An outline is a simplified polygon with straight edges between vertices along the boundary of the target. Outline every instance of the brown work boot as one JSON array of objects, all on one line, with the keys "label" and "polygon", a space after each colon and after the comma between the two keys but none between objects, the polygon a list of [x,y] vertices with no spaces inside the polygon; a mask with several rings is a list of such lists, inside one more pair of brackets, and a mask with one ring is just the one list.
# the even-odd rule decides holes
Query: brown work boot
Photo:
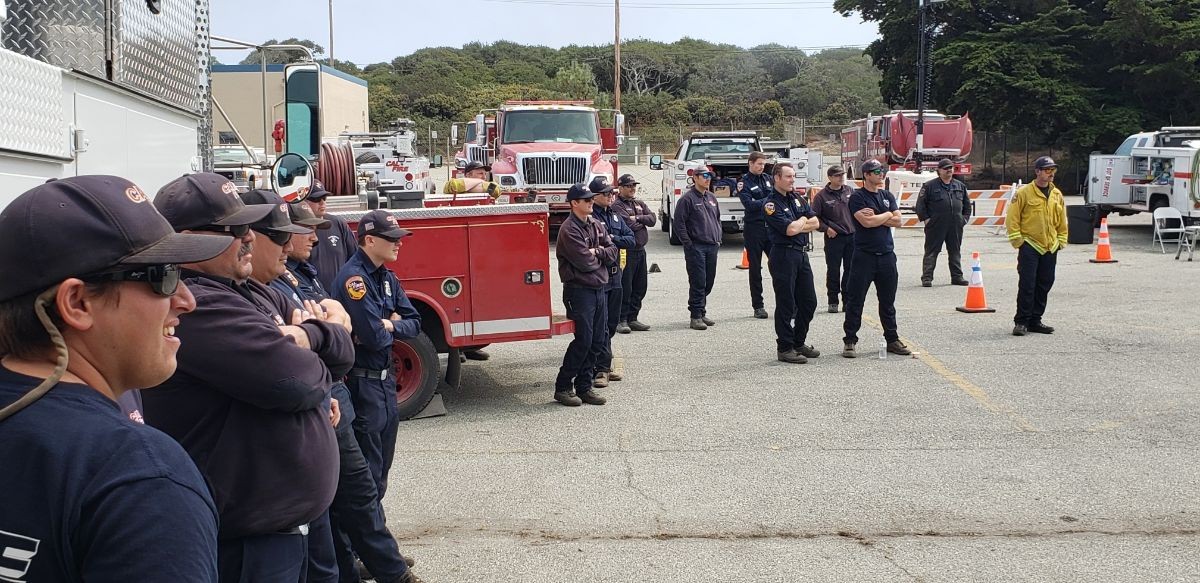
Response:
[{"label": "brown work boot", "polygon": [[705,325],[709,326],[710,327],[715,326],[716,322],[706,316],[702,316],[701,319]]},{"label": "brown work boot", "polygon": [[777,355],[778,360],[782,362],[797,364],[804,364],[808,362],[808,360],[804,355],[798,354],[795,350],[779,351]]},{"label": "brown work boot", "polygon": [[578,398],[584,403],[592,405],[603,405],[606,403],[606,399],[598,395],[593,391],[586,391],[578,394]]},{"label": "brown work boot", "polygon": [[607,372],[607,377],[608,381],[612,382],[621,381],[623,378],[621,374],[614,371]]},{"label": "brown work boot", "polygon": [[637,320],[629,321],[628,324],[632,331],[636,331],[640,332],[644,331],[648,331],[652,328],[650,326],[641,322]]},{"label": "brown work boot", "polygon": [[858,356],[856,350],[856,343],[845,343],[843,353],[842,351],[842,356],[846,358],[855,358]]},{"label": "brown work boot", "polygon": [[707,330],[707,326],[703,320],[699,318],[692,318],[690,321],[690,325],[691,329],[696,330]]},{"label": "brown work boot", "polygon": [[814,358],[818,358],[821,352],[810,345],[802,345],[796,348],[796,352],[810,359]]},{"label": "brown work boot", "polygon": [[576,395],[574,391],[559,391],[554,393],[554,399],[558,402],[566,406],[574,407],[582,405],[583,401]]},{"label": "brown work boot", "polygon": [[886,351],[893,354],[902,355],[911,355],[912,351],[902,342],[898,340],[887,343],[886,347]]},{"label": "brown work boot", "polygon": [[423,580],[416,575],[410,570],[406,572],[404,577],[400,579],[399,583],[423,583]]},{"label": "brown work boot", "polygon": [[608,386],[608,373],[602,372],[597,372],[593,384],[593,388],[604,388]]},{"label": "brown work boot", "polygon": [[619,334],[628,334],[632,332],[631,328],[627,322],[619,322],[615,330]]}]

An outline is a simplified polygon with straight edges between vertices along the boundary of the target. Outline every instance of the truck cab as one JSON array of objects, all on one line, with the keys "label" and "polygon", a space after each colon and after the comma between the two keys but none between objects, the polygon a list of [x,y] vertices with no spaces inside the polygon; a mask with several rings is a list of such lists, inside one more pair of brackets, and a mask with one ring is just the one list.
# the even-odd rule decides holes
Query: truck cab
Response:
[{"label": "truck cab", "polygon": [[1178,210],[1186,222],[1200,222],[1200,197],[1194,176],[1200,169],[1200,127],[1165,127],[1157,131],[1137,133],[1126,138],[1112,154],[1094,154],[1090,156],[1086,201],[1097,206],[1101,216],[1114,212],[1124,215],[1153,211],[1161,207],[1172,207]]},{"label": "truck cab", "polygon": [[480,131],[478,127],[473,121],[452,125],[452,140],[457,142],[457,137],[461,127],[465,134],[462,148],[455,152],[455,165],[451,172],[451,178],[462,178],[463,169],[471,162],[477,162],[491,166],[492,158],[489,154],[489,139],[495,131],[495,117],[486,117],[484,131]]}]

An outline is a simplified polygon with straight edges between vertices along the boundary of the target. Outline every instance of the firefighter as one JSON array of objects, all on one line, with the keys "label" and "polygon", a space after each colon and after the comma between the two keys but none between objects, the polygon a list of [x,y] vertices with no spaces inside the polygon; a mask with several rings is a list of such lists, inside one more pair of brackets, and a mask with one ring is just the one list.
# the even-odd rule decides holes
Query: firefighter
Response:
[{"label": "firefighter", "polygon": [[623,291],[623,271],[628,251],[636,245],[635,237],[623,218],[611,208],[614,200],[614,189],[603,176],[595,178],[587,188],[595,195],[593,199],[593,218],[602,224],[613,242],[619,250],[619,260],[609,271],[609,281],[605,288],[606,304],[606,333],[603,343],[597,349],[594,388],[606,388],[609,381],[620,381],[623,377],[612,369],[613,356],[611,342],[616,333],[622,309]]},{"label": "firefighter", "polygon": [[0,214],[0,317],[0,488],[5,506],[0,516],[1,579],[8,581],[121,581],[136,573],[139,581],[213,583],[217,581],[217,512],[204,479],[180,445],[157,430],[129,421],[115,403],[131,390],[157,385],[175,372],[179,345],[172,328],[196,308],[195,298],[181,281],[177,264],[207,260],[228,248],[227,242],[200,235],[176,235],[136,185],[115,176],[79,176],[46,182],[15,198]]},{"label": "firefighter", "polygon": [[715,281],[718,250],[722,239],[722,233],[718,203],[709,188],[715,174],[709,167],[703,166],[693,173],[693,185],[680,199],[673,217],[671,229],[682,243],[689,283],[689,294],[688,307],[690,315],[690,327],[695,330],[705,330],[716,322],[706,316],[706,298],[713,288]]},{"label": "firefighter", "polygon": [[853,240],[856,221],[852,218],[848,208],[849,199],[854,189],[844,182],[845,172],[841,166],[833,165],[827,171],[828,182],[822,190],[818,192],[813,203],[813,209],[820,222],[820,230],[824,236],[824,251],[826,266],[826,286],[828,301],[828,313],[835,313],[839,312],[839,298],[844,296],[852,266],[854,253]]},{"label": "firefighter", "polygon": [[313,248],[309,261],[316,269],[321,284],[328,290],[334,289],[334,279],[341,268],[355,253],[355,234],[345,219],[327,213],[327,198],[330,194],[319,181],[314,181],[313,188],[307,199],[315,215],[319,218],[330,220],[330,228],[319,235],[317,246]]},{"label": "firefighter", "polygon": [[847,358],[857,358],[856,347],[867,290],[874,283],[878,300],[880,321],[883,326],[887,352],[907,356],[912,353],[899,338],[896,318],[895,299],[898,282],[898,269],[891,228],[900,225],[900,212],[894,195],[883,187],[886,170],[878,160],[869,160],[861,165],[865,186],[854,191],[848,203],[849,210],[858,224],[854,238],[855,255],[845,295],[846,304],[844,328],[845,334],[843,356]]},{"label": "firefighter", "polygon": [[937,258],[944,244],[947,251],[952,284],[963,286],[968,284],[962,273],[960,251],[964,227],[971,214],[970,198],[965,184],[953,177],[954,162],[943,158],[937,165],[938,178],[926,182],[920,190],[915,206],[918,219],[925,223],[924,232],[925,238],[922,279],[922,287],[931,287]]},{"label": "firefighter", "polygon": [[764,204],[773,191],[772,177],[764,172],[769,156],[762,152],[752,152],[749,157],[749,171],[741,177],[737,193],[744,207],[744,240],[749,262],[749,283],[752,307],[756,318],[766,319],[768,314],[764,307],[762,273],[762,256],[770,254],[770,249],[773,239],[768,236],[764,211]]},{"label": "firefighter", "polygon": [[783,362],[802,364],[813,358],[819,357],[820,352],[805,342],[817,304],[812,271],[808,253],[810,249],[810,234],[821,226],[805,196],[794,195],[795,169],[789,164],[777,164],[773,169],[773,188],[762,208],[766,220],[765,229],[770,239],[769,266],[776,300],[775,325],[777,340],[777,359]]},{"label": "firefighter", "polygon": [[1053,334],[1054,328],[1043,323],[1049,292],[1055,280],[1057,253],[1066,246],[1068,232],[1063,195],[1053,182],[1057,169],[1055,161],[1047,155],[1035,160],[1035,181],[1017,190],[1007,211],[1006,222],[1009,241],[1018,251],[1018,294],[1013,336],[1023,336],[1030,333]]},{"label": "firefighter", "polygon": [[612,203],[612,209],[622,216],[635,236],[635,246],[627,250],[625,267],[622,272],[622,310],[616,332],[624,334],[634,331],[648,331],[651,327],[639,321],[640,309],[648,287],[647,255],[645,249],[648,239],[648,229],[656,225],[657,217],[644,202],[636,198],[638,183],[631,174],[624,174],[618,180],[618,198]]},{"label": "firefighter", "polygon": [[295,231],[282,201],[274,192],[252,191],[247,197],[272,204],[245,205],[230,181],[216,174],[202,173],[178,177],[160,190],[153,202],[177,231],[205,233],[226,243],[228,250],[210,261],[185,265],[186,282],[196,296],[197,308],[175,328],[181,343],[177,373],[161,385],[143,393],[146,422],[180,441],[206,476],[220,511],[218,561],[222,581],[295,582],[306,570],[308,524],[320,518],[332,501],[337,482],[338,449],[330,419],[330,388],[353,364],[352,336],[343,325],[292,309],[283,295],[254,279],[254,255],[273,255],[275,267],[259,262],[260,272],[282,271],[282,251]]},{"label": "firefighter", "polygon": [[463,170],[463,178],[449,179],[443,187],[444,194],[486,193],[494,199],[498,198],[501,193],[499,185],[488,180],[488,175],[490,167],[476,161],[471,161]]},{"label": "firefighter", "polygon": [[407,297],[396,276],[387,267],[387,263],[396,261],[402,239],[412,232],[400,228],[394,216],[383,210],[373,210],[361,217],[357,230],[359,249],[336,276],[338,285],[332,289],[334,296],[350,314],[356,339],[354,365],[347,375],[347,381],[356,415],[354,426],[356,436],[376,485],[379,500],[385,495],[388,475],[394,458],[396,435],[399,421],[392,354],[394,341],[416,338],[421,332],[421,318]]},{"label": "firefighter", "polygon": [[619,260],[619,252],[604,228],[592,215],[594,194],[581,182],[569,188],[567,196],[572,213],[560,226],[555,248],[559,273],[563,286],[563,298],[568,317],[575,323],[574,337],[568,347],[555,382],[554,399],[565,406],[579,406],[583,404],[604,405],[607,399],[596,394],[593,387],[597,353],[592,349],[606,337],[607,323],[607,304],[604,289],[608,283],[610,270]]}]

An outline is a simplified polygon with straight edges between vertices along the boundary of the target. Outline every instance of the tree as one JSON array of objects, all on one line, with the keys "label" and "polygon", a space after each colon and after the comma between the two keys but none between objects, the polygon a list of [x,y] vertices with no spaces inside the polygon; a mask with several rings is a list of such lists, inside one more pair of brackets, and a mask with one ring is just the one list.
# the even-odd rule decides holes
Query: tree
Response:
[{"label": "tree", "polygon": [[[301,51],[295,50],[266,50],[266,64],[284,64],[302,61],[306,58]],[[299,45],[309,48],[315,57],[324,54],[324,48],[314,42],[306,39],[289,38],[281,41],[273,39],[266,41],[262,45]],[[254,49],[239,63],[245,65],[261,64],[260,50]]]},{"label": "tree", "polygon": [[559,69],[548,85],[549,89],[557,93],[560,99],[581,100],[594,100],[599,93],[593,72],[590,68],[579,63],[572,63],[571,65]]}]

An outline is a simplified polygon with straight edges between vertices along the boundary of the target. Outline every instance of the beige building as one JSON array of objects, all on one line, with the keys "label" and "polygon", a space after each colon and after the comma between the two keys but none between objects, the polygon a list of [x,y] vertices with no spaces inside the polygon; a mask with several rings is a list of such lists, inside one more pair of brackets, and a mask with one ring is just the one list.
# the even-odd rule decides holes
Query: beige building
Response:
[{"label": "beige building", "polygon": [[[264,120],[263,89],[263,78],[260,65],[212,65],[212,97],[229,118],[228,123],[215,106],[213,110],[213,145],[237,144],[230,121],[250,147],[264,147],[264,135],[267,139],[266,150],[269,156],[274,154],[273,145],[270,135],[276,120],[284,119],[284,98],[283,65],[268,65],[266,76],[266,109],[269,113]],[[367,81],[329,67],[321,66],[321,137],[332,138],[345,131],[364,132],[369,130]]]}]

